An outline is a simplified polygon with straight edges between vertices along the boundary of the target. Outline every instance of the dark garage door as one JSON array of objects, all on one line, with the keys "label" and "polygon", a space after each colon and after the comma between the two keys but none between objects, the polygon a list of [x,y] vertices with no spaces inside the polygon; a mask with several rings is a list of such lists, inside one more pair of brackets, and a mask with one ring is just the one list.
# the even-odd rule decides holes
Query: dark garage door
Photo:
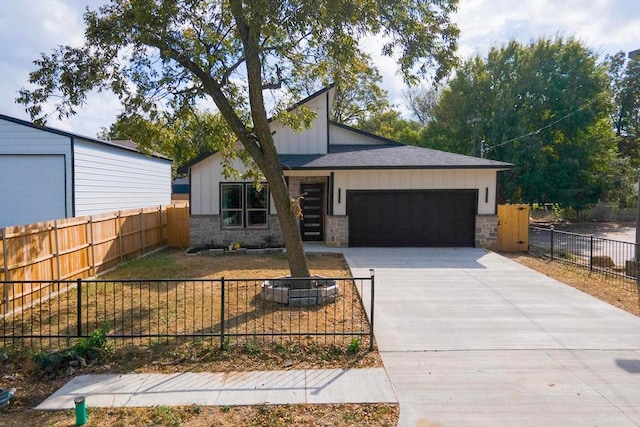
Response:
[{"label": "dark garage door", "polygon": [[347,214],[349,218],[349,246],[420,247],[473,247],[475,238],[475,221],[477,202],[477,190],[402,190],[398,191],[347,191]]}]

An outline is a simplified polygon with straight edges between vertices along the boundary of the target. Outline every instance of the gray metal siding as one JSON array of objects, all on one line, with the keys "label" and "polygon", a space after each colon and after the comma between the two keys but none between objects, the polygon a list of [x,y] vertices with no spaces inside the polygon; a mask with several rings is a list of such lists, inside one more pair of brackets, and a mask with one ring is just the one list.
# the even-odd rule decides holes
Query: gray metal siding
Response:
[{"label": "gray metal siding", "polygon": [[113,148],[77,138],[74,145],[75,189],[75,215],[78,216],[168,204],[171,202],[171,162],[164,160]]},{"label": "gray metal siding", "polygon": [[0,206],[0,227],[26,224],[63,218],[67,216],[65,204],[65,155],[0,155],[0,167],[2,183],[2,194]]},{"label": "gray metal siding", "polygon": [[[52,219],[50,213],[55,211],[58,219],[72,215],[72,167],[71,138],[9,121],[0,118],[0,156],[3,160],[0,169],[0,191],[4,193],[14,188],[17,192],[13,193],[15,197],[20,196],[9,204],[8,199],[1,200],[4,206],[0,219],[0,226],[15,225]],[[40,208],[33,206],[34,199],[40,199]],[[55,168],[49,171],[40,169],[50,166]],[[16,182],[20,178],[24,183]],[[42,213],[38,216],[34,211]],[[21,201],[24,196],[27,200]],[[57,182],[47,182],[53,180]]]}]

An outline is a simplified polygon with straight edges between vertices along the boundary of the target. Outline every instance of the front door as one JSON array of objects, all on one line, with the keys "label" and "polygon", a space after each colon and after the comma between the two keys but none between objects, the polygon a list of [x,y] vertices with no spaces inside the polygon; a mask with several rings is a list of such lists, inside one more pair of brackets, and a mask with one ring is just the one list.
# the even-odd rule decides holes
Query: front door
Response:
[{"label": "front door", "polygon": [[301,204],[303,217],[300,222],[302,238],[303,241],[324,241],[324,235],[323,209],[324,189],[324,184],[301,184],[300,189],[300,193],[303,197]]}]

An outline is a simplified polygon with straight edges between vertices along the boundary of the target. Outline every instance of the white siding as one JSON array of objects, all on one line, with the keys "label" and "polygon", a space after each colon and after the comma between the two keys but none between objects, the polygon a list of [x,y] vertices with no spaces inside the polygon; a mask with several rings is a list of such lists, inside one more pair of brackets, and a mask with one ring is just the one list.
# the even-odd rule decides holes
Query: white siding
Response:
[{"label": "white siding", "polygon": [[[0,191],[5,192],[10,190],[12,186],[20,185],[21,193],[26,188],[36,188],[38,181],[47,180],[59,180],[47,184],[51,193],[47,195],[56,198],[54,211],[68,216],[72,216],[72,158],[70,137],[61,135],[16,123],[0,118],[0,154],[3,158],[4,165],[0,167]],[[27,223],[35,219],[39,221],[51,219],[47,213],[49,209],[42,208],[43,216],[34,217],[31,213],[20,211],[16,203],[11,221],[0,219],[1,226],[8,225],[7,222],[18,222],[14,225]],[[10,166],[14,161],[20,163],[20,169],[25,172],[22,176],[29,181],[24,183],[27,187],[15,182],[16,177],[15,172],[9,169],[17,167],[18,163]],[[45,162],[56,169],[49,171],[38,171],[45,166]],[[25,193],[21,195],[28,198],[38,198],[38,194]],[[6,207],[4,215],[8,215],[10,207]],[[6,198],[3,203],[7,202]]]},{"label": "white siding", "polygon": [[386,144],[384,142],[372,137],[361,134],[352,130],[345,129],[336,125],[330,124],[330,143],[333,145],[373,145]]},{"label": "white siding", "polygon": [[[496,170],[450,169],[452,170],[401,170],[353,171],[336,171],[334,178],[334,215],[346,215],[346,190],[395,190],[418,189],[478,189],[478,214],[495,214]],[[488,200],[484,199],[488,188]],[[338,202],[338,190],[342,192]]]},{"label": "white siding", "polygon": [[171,165],[169,161],[143,155],[77,138],[74,143],[75,191],[75,214],[78,216],[168,204],[171,202]]},{"label": "white siding", "polygon": [[[191,214],[196,215],[219,215],[219,182],[237,181],[236,179],[224,177],[221,162],[221,154],[217,153],[194,165],[191,169],[191,200],[190,204],[191,208]],[[241,174],[246,172],[246,168],[240,160],[237,159],[232,162],[233,167]]]},{"label": "white siding", "polygon": [[[240,180],[232,177],[227,179],[223,174],[223,169],[220,162],[222,154],[216,153],[191,167],[190,178],[190,207],[192,215],[219,215],[220,182],[239,182]],[[234,168],[242,175],[247,169],[241,161],[237,159],[232,164]],[[270,200],[270,214],[276,214],[274,206],[273,199]]]},{"label": "white siding", "polygon": [[305,105],[316,113],[316,117],[310,128],[306,129],[301,132],[295,132],[291,129],[283,125],[276,120],[271,123],[271,130],[276,133],[273,136],[278,154],[327,154],[328,106],[328,101],[329,91],[309,101]]}]

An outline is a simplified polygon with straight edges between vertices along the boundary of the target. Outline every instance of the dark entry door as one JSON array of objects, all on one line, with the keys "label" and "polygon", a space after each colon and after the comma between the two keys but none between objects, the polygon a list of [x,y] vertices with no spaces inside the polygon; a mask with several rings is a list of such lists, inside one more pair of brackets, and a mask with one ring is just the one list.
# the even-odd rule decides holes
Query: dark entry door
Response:
[{"label": "dark entry door", "polygon": [[386,191],[347,191],[347,214],[349,218],[349,246],[462,247],[472,247],[475,243],[475,219],[477,208],[477,190],[410,190]]},{"label": "dark entry door", "polygon": [[324,191],[324,184],[301,184],[300,193],[304,195],[301,204],[303,216],[300,222],[302,238],[303,241],[324,241],[324,235],[323,207]]}]

